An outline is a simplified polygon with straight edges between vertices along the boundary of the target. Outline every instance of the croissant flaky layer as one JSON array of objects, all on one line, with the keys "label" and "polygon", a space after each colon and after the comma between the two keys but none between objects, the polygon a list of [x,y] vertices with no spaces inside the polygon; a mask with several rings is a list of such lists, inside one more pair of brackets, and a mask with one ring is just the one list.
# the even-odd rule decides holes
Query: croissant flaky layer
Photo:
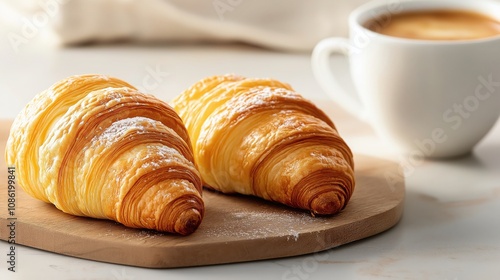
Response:
[{"label": "croissant flaky layer", "polygon": [[144,228],[183,234],[190,234],[200,225],[204,212],[204,206],[201,196],[202,180],[195,166],[189,136],[180,118],[170,106],[152,96],[140,93],[135,88],[120,80],[110,77],[98,75],[83,75],[70,77],[57,83],[34,98],[17,117],[11,129],[6,150],[6,162],[17,167],[19,183],[27,193],[41,200],[52,203],[59,209],[69,214],[114,220],[129,227]]},{"label": "croissant flaky layer", "polygon": [[332,121],[317,107],[297,93],[288,85],[272,79],[249,79],[239,76],[228,75],[210,77],[200,81],[173,100],[173,106],[184,121],[192,141],[194,156],[205,186],[226,193],[238,193],[252,195],[298,208],[309,210],[313,214],[335,214],[346,206],[353,192],[355,184],[353,156],[350,149],[338,133]]}]

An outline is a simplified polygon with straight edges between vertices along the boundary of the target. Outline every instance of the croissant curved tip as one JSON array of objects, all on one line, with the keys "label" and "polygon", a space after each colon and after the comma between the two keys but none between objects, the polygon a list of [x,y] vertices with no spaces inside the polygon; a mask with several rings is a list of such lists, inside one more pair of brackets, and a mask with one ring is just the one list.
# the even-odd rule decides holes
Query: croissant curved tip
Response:
[{"label": "croissant curved tip", "polygon": [[327,192],[319,195],[312,200],[310,204],[311,215],[331,215],[335,214],[339,212],[344,208],[345,202],[344,197],[340,195],[336,192]]},{"label": "croissant curved tip", "polygon": [[182,213],[178,218],[175,223],[174,228],[175,232],[176,232],[182,235],[188,235],[192,233],[198,228],[201,223],[202,219],[202,215],[198,209],[196,209],[192,208]]}]

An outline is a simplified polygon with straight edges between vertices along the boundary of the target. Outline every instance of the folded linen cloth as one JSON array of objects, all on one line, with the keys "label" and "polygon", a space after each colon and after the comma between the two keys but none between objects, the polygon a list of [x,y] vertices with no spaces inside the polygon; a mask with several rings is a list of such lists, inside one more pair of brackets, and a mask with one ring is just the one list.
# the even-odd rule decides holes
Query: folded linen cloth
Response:
[{"label": "folded linen cloth", "polygon": [[275,49],[290,51],[310,51],[320,39],[330,36],[347,36],[347,17],[351,10],[368,0],[318,0],[312,1],[300,0],[134,0],[19,0],[14,4],[18,10],[22,11],[28,20],[40,21],[48,17],[47,26],[63,45],[96,42],[122,41],[157,42],[185,42],[212,41],[216,42],[237,41]]}]

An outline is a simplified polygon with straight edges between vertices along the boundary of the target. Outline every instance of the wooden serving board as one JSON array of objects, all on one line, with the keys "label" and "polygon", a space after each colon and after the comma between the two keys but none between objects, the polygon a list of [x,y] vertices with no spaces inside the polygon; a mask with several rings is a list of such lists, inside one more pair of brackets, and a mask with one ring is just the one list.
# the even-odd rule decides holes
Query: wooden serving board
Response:
[{"label": "wooden serving board", "polygon": [[[57,253],[86,259],[144,267],[160,268],[192,266],[239,262],[284,257],[304,254],[325,250],[377,234],[390,228],[398,222],[403,212],[404,192],[404,180],[399,167],[396,163],[366,156],[357,155],[355,159],[356,167],[356,189],[347,207],[340,214],[330,217],[313,217],[308,213],[261,200],[257,198],[234,195],[230,196],[205,190],[203,195],[206,205],[206,214],[201,225],[195,233],[186,237],[146,230],[128,228],[111,221],[71,216],[60,211],[50,204],[39,201],[27,195],[18,184],[16,188],[16,243]],[[7,167],[3,158],[0,167],[0,235],[2,240],[7,240],[9,235],[7,201]],[[0,151],[3,157],[11,121],[0,121]]]}]

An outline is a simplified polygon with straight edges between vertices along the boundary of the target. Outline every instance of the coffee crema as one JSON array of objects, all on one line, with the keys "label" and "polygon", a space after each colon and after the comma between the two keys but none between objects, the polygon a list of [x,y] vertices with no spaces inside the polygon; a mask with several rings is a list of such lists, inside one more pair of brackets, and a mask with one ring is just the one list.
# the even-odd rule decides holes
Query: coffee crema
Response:
[{"label": "coffee crema", "polygon": [[476,12],[457,10],[424,10],[420,11],[403,12],[398,14],[384,15],[368,21],[363,26],[375,32],[390,36],[412,39],[429,40],[470,40],[490,37],[500,35],[500,21],[494,19],[488,16]]}]

